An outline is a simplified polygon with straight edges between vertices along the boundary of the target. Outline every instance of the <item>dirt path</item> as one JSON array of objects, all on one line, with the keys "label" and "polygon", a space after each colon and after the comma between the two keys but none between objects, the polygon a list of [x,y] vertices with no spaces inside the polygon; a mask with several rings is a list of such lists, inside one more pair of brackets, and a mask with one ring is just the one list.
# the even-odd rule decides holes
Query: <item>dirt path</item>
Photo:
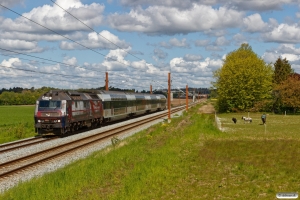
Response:
[{"label": "dirt path", "polygon": [[209,104],[207,105],[202,106],[199,110],[200,113],[210,114],[215,113],[215,109],[214,109],[213,105]]}]

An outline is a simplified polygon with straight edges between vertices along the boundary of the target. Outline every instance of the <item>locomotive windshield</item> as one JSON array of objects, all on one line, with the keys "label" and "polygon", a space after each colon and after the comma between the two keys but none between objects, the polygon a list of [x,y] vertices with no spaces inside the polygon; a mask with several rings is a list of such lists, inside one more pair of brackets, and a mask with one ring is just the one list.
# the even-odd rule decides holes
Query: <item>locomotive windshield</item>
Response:
[{"label": "locomotive windshield", "polygon": [[60,108],[61,104],[61,101],[51,101],[53,100],[47,101],[43,100],[39,102],[39,108]]}]

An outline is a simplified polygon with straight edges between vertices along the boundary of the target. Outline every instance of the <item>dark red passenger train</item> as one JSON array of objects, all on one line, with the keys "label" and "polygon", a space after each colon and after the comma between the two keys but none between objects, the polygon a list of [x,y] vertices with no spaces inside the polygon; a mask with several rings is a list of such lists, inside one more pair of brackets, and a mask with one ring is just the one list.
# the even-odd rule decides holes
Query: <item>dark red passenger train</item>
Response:
[{"label": "dark red passenger train", "polygon": [[129,117],[166,109],[166,96],[159,94],[135,93],[108,91],[99,90],[91,92],[68,91],[60,90],[51,90],[40,97],[36,102],[35,115],[34,114],[36,132],[40,135],[51,134],[58,135],[62,135],[66,133],[75,131],[82,127],[96,127],[107,122],[117,120],[124,119]]}]

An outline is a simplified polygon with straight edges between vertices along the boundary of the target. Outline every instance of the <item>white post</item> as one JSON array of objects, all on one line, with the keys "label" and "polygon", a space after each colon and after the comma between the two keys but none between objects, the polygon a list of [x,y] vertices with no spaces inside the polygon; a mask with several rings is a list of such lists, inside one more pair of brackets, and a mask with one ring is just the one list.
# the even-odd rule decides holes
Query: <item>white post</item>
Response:
[{"label": "white post", "polygon": [[266,124],[264,124],[265,128],[265,135],[266,133]]}]

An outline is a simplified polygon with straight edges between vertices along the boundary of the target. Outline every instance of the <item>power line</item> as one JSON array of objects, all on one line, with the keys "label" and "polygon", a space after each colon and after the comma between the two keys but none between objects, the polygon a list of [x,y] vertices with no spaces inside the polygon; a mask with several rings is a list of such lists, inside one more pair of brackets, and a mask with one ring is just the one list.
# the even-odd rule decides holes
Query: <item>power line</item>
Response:
[{"label": "power line", "polygon": [[[63,8],[58,4],[52,0],[49,1],[51,1],[56,5],[59,7],[74,18],[80,22],[94,32],[98,34],[95,30],[76,17],[65,9]],[[127,53],[140,60],[143,60],[133,54],[125,50],[121,47],[105,37],[103,35],[99,34],[100,36],[109,42],[113,44],[117,47],[121,49]]]},{"label": "power line", "polygon": [[31,72],[43,74],[53,75],[57,75],[65,77],[69,77],[84,78],[90,78],[95,79],[97,78],[91,77],[86,77],[74,75],[61,74],[48,72],[39,71],[27,69],[23,69],[15,67],[10,67],[2,65],[0,65],[0,67],[6,68],[9,69],[13,69],[21,71]]},{"label": "power line", "polygon": [[4,79],[9,78],[24,77],[27,78],[25,77],[35,78],[39,78],[41,77],[33,76],[29,76],[17,74],[13,74],[3,73],[0,72],[0,74],[4,75],[6,76],[2,78]]},{"label": "power line", "polygon": [[[73,40],[47,27],[40,24],[39,23],[32,20],[15,11],[12,10],[5,6],[1,4],[0,4],[2,7],[24,18],[46,29],[71,41],[83,47],[101,55],[105,57],[105,55],[94,50],[81,44],[80,43]],[[130,66],[122,62],[121,62],[114,58],[109,57],[109,59],[111,59],[117,62],[126,66]],[[94,30],[78,19],[70,13],[66,11],[68,13],[78,20],[79,21],[84,24],[88,27],[94,31]],[[64,63],[53,61],[52,62],[60,63],[65,65],[69,65]],[[47,59],[43,59],[45,60],[52,61],[48,59]],[[117,46],[123,50],[122,48],[115,44]],[[59,5],[55,3],[56,5],[60,7]],[[114,44],[114,43],[110,41],[110,42]],[[141,58],[135,57],[139,59]],[[127,53],[131,54],[128,52],[127,52]],[[64,10],[63,7],[62,9]],[[103,37],[102,34],[101,36]],[[10,51],[13,52],[15,51]],[[31,56],[34,57],[36,56]],[[106,37],[105,39],[107,39]]]},{"label": "power line", "polygon": [[[6,49],[0,48],[0,50],[2,50],[14,53],[23,55],[39,59],[48,61],[67,66],[78,68],[84,69],[95,72],[100,72],[102,71],[97,71],[86,68],[84,68],[82,67],[69,64],[57,61],[44,58],[40,57],[34,56],[27,54],[19,52]],[[23,58],[20,59],[22,59],[30,61],[36,61],[40,63],[47,64],[52,64],[50,63],[46,63],[35,60],[31,60]],[[13,57],[8,55],[3,54],[2,55],[10,57]]]},{"label": "power line", "polygon": [[[61,34],[49,28],[46,28],[48,27],[42,25],[37,22],[34,22],[36,21],[30,19],[15,11],[1,4],[0,5],[1,6],[6,9],[26,19],[46,29],[58,35],[62,36],[62,37],[71,41],[83,47],[92,51],[105,57],[105,55],[86,46],[77,42],[76,41]],[[126,66],[129,66],[121,62],[116,59],[113,58],[109,58]]]}]

